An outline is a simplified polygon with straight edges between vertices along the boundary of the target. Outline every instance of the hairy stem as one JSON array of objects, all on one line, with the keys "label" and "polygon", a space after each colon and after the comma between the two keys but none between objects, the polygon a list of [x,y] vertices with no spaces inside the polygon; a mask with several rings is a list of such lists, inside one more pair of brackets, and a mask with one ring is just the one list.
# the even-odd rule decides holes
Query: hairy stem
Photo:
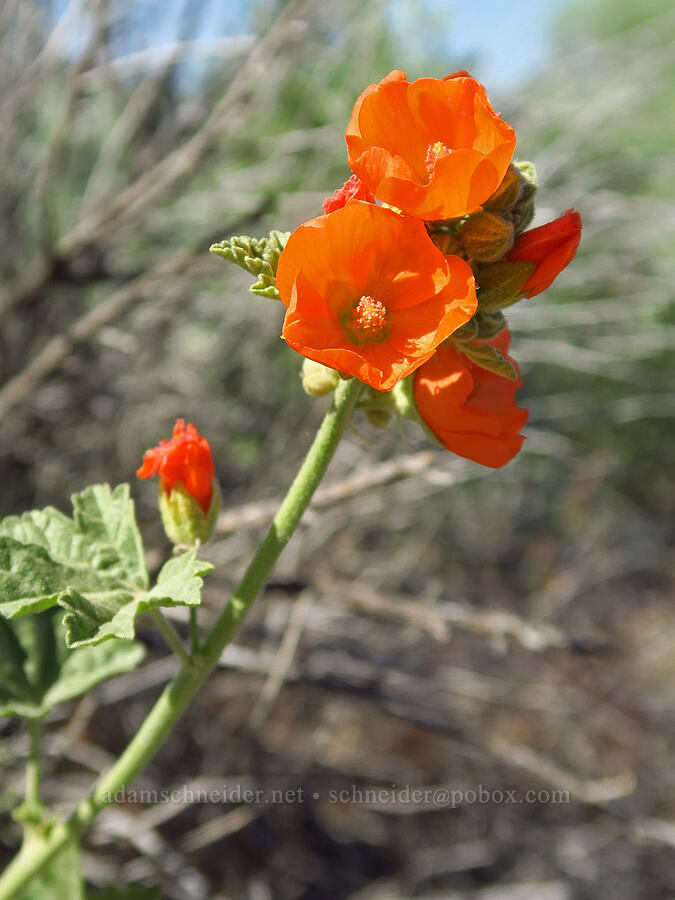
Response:
[{"label": "hairy stem", "polygon": [[192,661],[184,648],[179,635],[171,623],[158,608],[150,610],[150,615],[170,648],[178,658],[183,666],[188,667],[192,665]]},{"label": "hairy stem", "polygon": [[41,766],[42,762],[41,753],[42,723],[40,718],[28,718],[26,723],[29,739],[29,756],[26,764],[25,779],[25,800],[27,805],[36,808],[41,807]]},{"label": "hairy stem", "polygon": [[55,824],[43,842],[25,846],[0,877],[0,900],[10,900],[70,839],[78,837],[105,807],[123,797],[127,787],[152,758],[199,688],[216,665],[224,649],[236,633],[241,623],[262,590],[277,560],[296,529],[333,456],[363,386],[354,379],[341,381],[307,456],[280,506],[268,532],[231,599],[201,646],[201,652],[193,659],[190,668],[184,667],[168,685],[123,753],[66,821]]},{"label": "hairy stem", "polygon": [[190,607],[189,616],[191,643],[191,656],[193,657],[199,652],[200,636],[198,620],[198,612],[196,607]]}]

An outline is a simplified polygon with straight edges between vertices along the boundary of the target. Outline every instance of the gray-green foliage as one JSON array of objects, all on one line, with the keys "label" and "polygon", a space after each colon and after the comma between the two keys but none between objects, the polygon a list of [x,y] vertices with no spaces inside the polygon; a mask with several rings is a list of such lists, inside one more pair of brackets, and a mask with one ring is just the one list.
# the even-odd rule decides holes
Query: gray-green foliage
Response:
[{"label": "gray-green foliage", "polygon": [[168,561],[160,571],[156,585],[149,590],[135,591],[122,588],[116,591],[92,592],[85,594],[69,589],[63,592],[58,601],[67,611],[63,621],[66,626],[68,646],[75,647],[98,643],[112,637],[131,639],[135,633],[135,620],[142,613],[161,606],[196,606],[200,604],[204,576],[211,571],[212,565],[196,559],[194,551],[190,551]]},{"label": "gray-green foliage", "polygon": [[[38,612],[58,604],[67,611],[64,619],[68,647],[97,643],[110,638],[134,638],[136,616],[159,606],[198,605],[201,599],[202,579],[212,566],[197,560],[192,550],[167,562],[160,572],[155,586],[150,587],[141,537],[136,524],[133,502],[130,498],[128,485],[119,485],[114,491],[107,485],[94,485],[73,496],[73,517],[69,518],[53,508],[29,512],[20,517],[8,517],[0,523],[0,611],[7,619]],[[14,653],[18,652],[7,637]]]},{"label": "gray-green foliage", "polygon": [[65,632],[56,611],[50,610],[9,620],[0,619],[0,715],[16,715],[33,718],[42,716],[59,703],[80,696],[102,681],[135,668],[143,659],[146,649],[136,641],[111,640],[96,646],[68,650],[65,640]]}]

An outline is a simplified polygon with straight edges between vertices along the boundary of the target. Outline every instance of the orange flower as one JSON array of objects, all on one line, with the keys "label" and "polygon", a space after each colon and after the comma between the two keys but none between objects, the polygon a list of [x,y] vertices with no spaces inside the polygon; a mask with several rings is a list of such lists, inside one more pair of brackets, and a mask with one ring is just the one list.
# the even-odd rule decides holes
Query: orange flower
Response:
[{"label": "orange flower", "polygon": [[[515,406],[515,393],[522,383],[520,378],[515,381],[492,373],[476,365],[458,351],[452,342],[442,345],[430,360],[415,373],[413,390],[417,409],[427,426],[446,448],[461,456],[495,468],[503,466],[517,454],[525,438],[518,433],[528,418],[528,412]],[[506,355],[510,341],[510,331],[505,330],[488,342]]]},{"label": "orange flower", "polygon": [[188,493],[199,503],[205,515],[209,515],[215,479],[215,472],[210,447],[207,439],[200,435],[194,425],[179,418],[174,425],[172,440],[161,440],[158,446],[145,452],[142,465],[136,473],[139,478],[147,479],[159,474],[165,493],[170,497],[172,489],[179,483],[183,485]]},{"label": "orange flower", "polygon": [[548,288],[558,275],[573,259],[580,241],[582,227],[580,214],[571,208],[561,217],[551,222],[523,233],[516,240],[513,247],[504,258],[508,262],[531,262],[536,266],[521,289],[525,297],[533,297]]},{"label": "orange flower", "polygon": [[323,201],[323,213],[327,214],[343,207],[348,202],[353,199],[363,200],[367,202],[374,202],[375,199],[373,195],[356,175],[352,175],[344,184],[341,188],[336,189],[332,195]]},{"label": "orange flower", "polygon": [[493,110],[483,86],[463,71],[442,79],[424,78],[409,83],[404,72],[396,70],[376,85],[370,85],[357,100],[346,133],[349,167],[379,199],[414,217],[431,220],[459,217],[476,210],[497,190],[508,168],[516,143],[514,130]]},{"label": "orange flower", "polygon": [[290,347],[308,358],[355,377],[379,391],[389,391],[395,383],[412,372],[434,353],[435,348],[473,315],[477,305],[473,275],[467,263],[457,257],[444,257],[431,241],[422,222],[402,217],[388,209],[354,199],[342,208],[304,223],[290,237],[278,263],[277,288],[287,310],[281,335]]}]

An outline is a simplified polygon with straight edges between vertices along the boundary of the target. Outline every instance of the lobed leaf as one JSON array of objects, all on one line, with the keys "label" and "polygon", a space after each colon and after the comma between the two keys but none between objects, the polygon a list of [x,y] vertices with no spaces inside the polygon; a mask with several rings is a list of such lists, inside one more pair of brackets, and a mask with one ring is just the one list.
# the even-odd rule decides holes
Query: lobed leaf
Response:
[{"label": "lobed leaf", "polygon": [[58,603],[67,611],[63,621],[66,628],[66,640],[69,647],[78,647],[97,644],[113,637],[127,639],[134,638],[136,618],[143,613],[159,606],[195,606],[200,604],[204,577],[214,568],[209,564],[197,559],[193,550],[165,563],[159,574],[156,585],[148,591],[116,591],[84,595],[74,590],[65,591],[59,597]]},{"label": "lobed leaf", "polygon": [[52,507],[29,512],[20,517],[12,516],[0,521],[0,613],[9,618],[46,609],[55,604],[61,592],[67,589],[83,592],[113,591],[122,587],[146,589],[148,584],[142,541],[136,525],[134,508],[128,485],[119,485],[113,492],[107,484],[91,486],[72,497],[74,516],[72,520]]},{"label": "lobed leaf", "polygon": [[15,715],[34,718],[43,716],[57,704],[83,694],[102,681],[135,668],[145,656],[145,649],[141,644],[131,641],[109,641],[99,646],[70,650],[66,647],[62,625],[53,609],[45,612],[8,621],[0,619],[0,716]]}]

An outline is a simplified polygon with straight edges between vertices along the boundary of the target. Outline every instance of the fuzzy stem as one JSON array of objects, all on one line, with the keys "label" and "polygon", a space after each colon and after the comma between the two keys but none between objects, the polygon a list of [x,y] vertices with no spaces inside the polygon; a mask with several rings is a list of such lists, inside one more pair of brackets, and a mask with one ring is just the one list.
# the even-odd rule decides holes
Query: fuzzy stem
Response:
[{"label": "fuzzy stem", "polygon": [[42,727],[41,719],[35,718],[28,718],[26,723],[29,739],[29,756],[26,764],[25,779],[25,798],[26,804],[36,809],[41,807],[41,749]]},{"label": "fuzzy stem", "polygon": [[184,667],[188,667],[192,665],[190,657],[185,650],[181,641],[180,637],[172,624],[164,615],[159,608],[155,608],[150,611],[150,615],[170,648],[178,658]]},{"label": "fuzzy stem", "polygon": [[70,839],[77,838],[106,806],[123,797],[127,787],[152,758],[199,688],[218,662],[223,651],[236,633],[241,623],[262,590],[277,560],[296,529],[333,456],[363,386],[355,378],[341,381],[312,445],[277,513],[267,534],[226,607],[216,622],[189,668],[185,667],[170,682],[123,753],[66,821],[55,825],[42,842],[25,846],[0,877],[0,900],[10,900]]},{"label": "fuzzy stem", "polygon": [[199,651],[200,641],[200,636],[198,620],[198,611],[196,607],[190,607],[189,618],[191,641],[191,657],[194,658]]}]

